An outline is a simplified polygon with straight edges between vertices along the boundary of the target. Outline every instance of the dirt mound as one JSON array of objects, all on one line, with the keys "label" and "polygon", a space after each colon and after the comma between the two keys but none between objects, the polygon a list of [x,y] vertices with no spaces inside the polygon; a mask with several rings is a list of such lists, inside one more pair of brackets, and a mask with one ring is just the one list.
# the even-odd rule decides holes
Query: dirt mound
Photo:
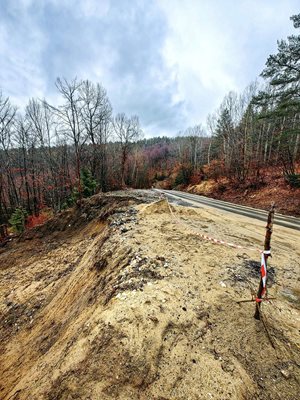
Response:
[{"label": "dirt mound", "polygon": [[184,216],[196,216],[200,214],[195,210],[191,208],[184,207],[178,206],[176,209],[176,214],[178,214]]},{"label": "dirt mound", "polygon": [[192,193],[204,195],[208,195],[211,193],[215,186],[215,183],[212,181],[202,181],[202,182],[196,185],[189,186],[187,191]]},{"label": "dirt mound", "polygon": [[81,229],[91,221],[104,221],[111,215],[117,212],[121,212],[125,208],[131,205],[139,204],[145,201],[141,197],[130,195],[106,194],[108,195],[98,194],[86,199],[82,199],[82,201],[72,208],[61,212],[59,214],[45,222],[45,223],[27,231],[19,237],[20,241],[33,239],[34,238],[41,238],[50,234],[69,231],[73,234],[74,230]]},{"label": "dirt mound", "polygon": [[158,214],[169,213],[170,213],[170,207],[172,210],[172,206],[170,205],[169,204],[167,200],[163,199],[162,199],[145,206],[144,205],[141,209],[141,213],[144,215]]},{"label": "dirt mound", "polygon": [[[261,400],[298,399],[299,387],[299,309],[286,297],[280,295],[282,281],[292,290],[299,275],[299,233],[278,227],[274,233],[274,254],[271,267],[275,270],[272,290],[278,289],[279,304],[262,304],[276,349],[271,346],[263,325],[253,319],[254,303],[238,306],[235,300],[249,297],[248,285],[241,284],[242,280],[256,285],[258,268],[252,253],[237,254],[235,249],[215,245],[190,234],[185,224],[190,224],[212,236],[228,237],[230,241],[238,240],[244,245],[261,241],[264,231],[264,223],[249,221],[243,217],[223,216],[210,210],[189,213],[190,209],[175,207],[176,214],[185,221],[183,225],[174,221],[164,202],[153,203],[153,198],[146,198],[152,204],[134,206],[142,201],[142,196],[125,194],[96,197],[90,200],[83,212],[88,215],[81,224],[66,212],[62,226],[56,219],[54,225],[60,229],[68,220],[73,226],[27,241],[10,244],[0,256],[0,300],[1,324],[0,373],[0,399],[64,400],[77,399],[161,400],[208,399]],[[73,212],[80,219],[75,208]]]}]

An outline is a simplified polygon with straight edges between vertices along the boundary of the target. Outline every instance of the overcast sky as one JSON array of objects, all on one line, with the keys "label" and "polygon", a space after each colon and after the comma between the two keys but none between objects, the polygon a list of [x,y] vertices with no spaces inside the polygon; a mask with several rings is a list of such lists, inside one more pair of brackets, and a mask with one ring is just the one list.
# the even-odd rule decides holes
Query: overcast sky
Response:
[{"label": "overcast sky", "polygon": [[22,108],[30,97],[46,98],[55,103],[59,101],[54,82],[58,76],[70,79],[76,77],[102,83],[107,91],[115,113],[124,112],[129,115],[138,114],[146,136],[173,135],[189,126],[201,123],[205,124],[207,114],[215,110],[224,96],[231,90],[241,91],[259,75],[269,54],[276,52],[276,40],[295,32],[289,17],[300,12],[299,0],[92,0],[0,0],[0,87],[5,95]]}]

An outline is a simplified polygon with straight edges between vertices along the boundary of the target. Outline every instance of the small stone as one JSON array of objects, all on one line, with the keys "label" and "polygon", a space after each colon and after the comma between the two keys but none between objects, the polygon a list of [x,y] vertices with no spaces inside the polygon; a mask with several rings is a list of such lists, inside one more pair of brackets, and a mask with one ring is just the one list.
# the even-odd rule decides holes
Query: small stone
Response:
[{"label": "small stone", "polygon": [[289,379],[291,376],[290,372],[286,370],[280,370],[280,371],[284,378]]},{"label": "small stone", "polygon": [[233,364],[229,362],[223,361],[221,365],[222,369],[226,372],[231,373],[235,370],[235,368]]},{"label": "small stone", "polygon": [[258,381],[258,386],[264,389],[265,387],[265,385],[262,379],[263,378],[259,378],[262,380],[260,381]]}]

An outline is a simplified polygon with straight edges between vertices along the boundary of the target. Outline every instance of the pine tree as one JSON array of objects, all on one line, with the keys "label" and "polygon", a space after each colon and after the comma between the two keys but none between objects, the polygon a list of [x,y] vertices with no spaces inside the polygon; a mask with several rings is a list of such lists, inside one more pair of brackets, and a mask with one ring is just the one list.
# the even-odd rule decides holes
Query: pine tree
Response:
[{"label": "pine tree", "polygon": [[234,137],[234,130],[235,132],[234,126],[229,110],[225,107],[221,112],[220,116],[217,122],[216,133],[216,139],[219,145],[226,169],[230,168],[232,152],[233,148],[232,144]]},{"label": "pine tree", "polygon": [[28,214],[26,210],[21,207],[17,207],[9,220],[9,222],[12,226],[14,230],[15,231],[19,233],[23,232],[25,228],[26,216],[27,218]]},{"label": "pine tree", "polygon": [[[278,41],[278,54],[270,55],[266,63],[266,66],[261,75],[267,80],[268,86],[267,90],[261,92],[254,98],[253,103],[260,107],[261,118],[267,118],[272,125],[274,130],[277,150],[277,160],[281,160],[284,170],[284,175],[295,175],[295,161],[299,155],[300,139],[300,127],[299,123],[300,107],[300,35],[291,35],[285,40]],[[300,29],[300,14],[291,17],[295,29]]]},{"label": "pine tree", "polygon": [[95,192],[97,186],[97,182],[96,181],[93,177],[91,172],[88,169],[84,168],[81,171],[81,181],[83,197],[89,197],[96,193]]}]

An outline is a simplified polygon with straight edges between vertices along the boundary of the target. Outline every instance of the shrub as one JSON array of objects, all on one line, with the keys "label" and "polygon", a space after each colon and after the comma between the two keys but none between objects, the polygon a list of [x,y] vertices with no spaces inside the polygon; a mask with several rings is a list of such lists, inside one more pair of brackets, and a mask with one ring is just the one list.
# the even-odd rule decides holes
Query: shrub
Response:
[{"label": "shrub", "polygon": [[189,167],[182,166],[177,175],[174,182],[174,186],[185,185],[189,184],[191,176],[192,176],[192,169],[193,168]]},{"label": "shrub", "polygon": [[290,186],[294,188],[300,188],[300,174],[287,174],[286,176],[285,174],[285,179]]},{"label": "shrub", "polygon": [[217,160],[212,160],[209,164],[204,167],[204,172],[207,177],[214,180],[216,182],[218,182],[220,178],[224,176],[225,172],[225,166],[223,161]]},{"label": "shrub", "polygon": [[[82,197],[86,198],[91,196],[95,193],[97,185],[96,181],[93,177],[91,173],[88,169],[85,168],[81,170],[80,175],[81,176],[80,181],[81,185]],[[70,196],[66,199],[64,203],[62,204],[61,209],[66,209],[75,205],[80,196],[79,194],[78,187],[75,186],[72,191]]]},{"label": "shrub", "polygon": [[219,183],[217,187],[218,192],[223,193],[225,192],[227,188],[225,184],[221,183]]},{"label": "shrub", "polygon": [[154,180],[161,181],[165,180],[167,177],[164,173],[159,174],[157,173],[156,172],[154,179]]},{"label": "shrub", "polygon": [[200,183],[204,180],[205,180],[205,173],[204,175],[203,171],[195,171],[197,172],[193,172],[189,180],[189,184],[194,185],[196,185]]},{"label": "shrub", "polygon": [[11,224],[14,231],[20,233],[24,231],[25,227],[26,218],[28,214],[26,210],[21,207],[17,207],[9,220],[10,225]]},{"label": "shrub", "polygon": [[45,209],[37,216],[33,215],[29,215],[26,219],[26,228],[32,228],[38,225],[40,225],[47,221],[53,214],[53,213],[51,209]]}]

